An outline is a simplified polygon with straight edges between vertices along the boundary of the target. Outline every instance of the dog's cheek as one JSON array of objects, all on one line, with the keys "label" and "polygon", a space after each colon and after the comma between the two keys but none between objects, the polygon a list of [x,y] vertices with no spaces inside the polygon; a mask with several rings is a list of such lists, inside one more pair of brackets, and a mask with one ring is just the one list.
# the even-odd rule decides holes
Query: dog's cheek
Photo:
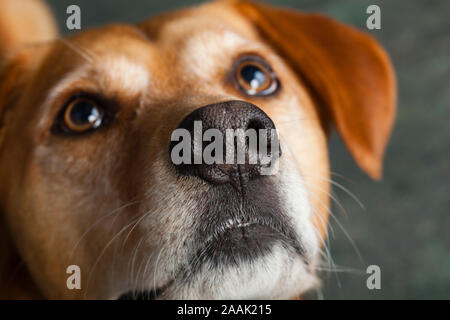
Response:
[{"label": "dog's cheek", "polygon": [[283,75],[283,90],[279,97],[267,104],[265,108],[274,121],[280,136],[280,145],[283,152],[282,161],[286,167],[285,173],[297,179],[301,179],[302,188],[306,190],[308,202],[311,208],[310,220],[321,241],[326,238],[329,207],[329,164],[327,144],[327,135],[323,127],[316,107],[303,85],[298,81],[292,72],[281,62],[278,67]]},{"label": "dog's cheek", "polygon": [[[44,144],[26,150],[31,150],[22,171],[19,198],[14,198],[14,208],[8,208],[8,212],[15,213],[11,220],[14,235],[18,235],[21,254],[35,279],[49,297],[77,297],[86,291],[69,291],[66,286],[66,268],[73,264],[80,266],[83,272],[83,285],[92,271],[91,289],[96,287],[95,283],[103,278],[104,264],[108,262],[109,250],[98,264],[96,270],[92,270],[93,265],[106,245],[117,232],[121,222],[121,216],[114,215],[104,218],[108,213],[121,206],[122,200],[112,182],[112,177],[116,171],[114,165],[118,163],[114,144],[106,143],[107,149],[90,147],[85,144],[83,149],[90,155],[81,156],[74,145],[68,148],[64,144]],[[95,295],[106,297],[96,291]],[[98,219],[103,219],[102,223],[98,223]],[[105,290],[100,285],[98,290]]]}]

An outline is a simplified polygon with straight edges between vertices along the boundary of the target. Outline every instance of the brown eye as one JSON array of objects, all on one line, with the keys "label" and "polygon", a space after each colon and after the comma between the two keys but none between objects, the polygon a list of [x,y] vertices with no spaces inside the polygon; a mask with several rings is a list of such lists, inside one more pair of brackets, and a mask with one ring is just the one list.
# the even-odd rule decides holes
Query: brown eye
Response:
[{"label": "brown eye", "polygon": [[102,108],[94,101],[90,99],[86,98],[76,98],[68,104],[63,113],[62,121],[63,121],[65,131],[76,133],[80,133],[88,131],[88,130],[97,128],[102,125],[104,112]]},{"label": "brown eye", "polygon": [[235,78],[239,87],[245,94],[253,96],[265,96],[270,95],[277,91],[279,86],[279,82],[276,76],[268,64],[260,58],[256,56],[247,56],[239,60],[235,69]]}]

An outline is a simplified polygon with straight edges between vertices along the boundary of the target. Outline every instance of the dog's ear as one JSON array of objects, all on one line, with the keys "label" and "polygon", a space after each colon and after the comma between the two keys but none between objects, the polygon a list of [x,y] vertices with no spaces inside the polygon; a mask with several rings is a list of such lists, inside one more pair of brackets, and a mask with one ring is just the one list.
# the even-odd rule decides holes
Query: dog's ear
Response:
[{"label": "dog's ear", "polygon": [[307,14],[291,10],[282,9],[247,1],[230,1],[238,10],[253,23],[263,39],[277,51],[289,64],[310,91],[325,119],[333,122],[347,147],[360,167],[373,178],[377,179],[381,178],[383,157],[395,117],[396,93],[395,76],[388,56],[377,42],[368,35],[354,28],[318,14]]},{"label": "dog's ear", "polygon": [[4,132],[4,115],[9,106],[11,106],[20,94],[20,89],[25,81],[27,71],[34,56],[36,56],[43,50],[39,50],[39,44],[48,42],[58,37],[58,33],[56,22],[53,18],[50,10],[44,1],[38,0],[27,1],[23,0],[0,0],[0,148]]},{"label": "dog's ear", "polygon": [[49,7],[44,0],[0,0],[0,54],[23,45],[31,43],[45,42],[56,38],[58,34],[56,22]]}]

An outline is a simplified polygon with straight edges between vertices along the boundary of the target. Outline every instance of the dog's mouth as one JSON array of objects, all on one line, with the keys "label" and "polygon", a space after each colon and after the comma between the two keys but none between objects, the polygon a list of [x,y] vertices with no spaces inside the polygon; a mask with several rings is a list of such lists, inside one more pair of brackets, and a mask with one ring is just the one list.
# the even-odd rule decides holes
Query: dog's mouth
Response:
[{"label": "dog's mouth", "polygon": [[[207,239],[204,246],[199,251],[198,255],[204,255],[214,260],[214,255],[218,254],[222,255],[227,254],[231,256],[244,255],[248,255],[252,252],[268,245],[276,240],[281,240],[284,238],[282,234],[269,225],[265,225],[254,222],[247,222],[239,220],[229,219],[225,225],[221,227],[212,235]],[[231,252],[224,252],[224,250],[228,250]]]},{"label": "dog's mouth", "polygon": [[172,286],[174,282],[181,283],[189,282],[200,270],[205,264],[210,263],[210,267],[217,268],[232,264],[237,267],[244,261],[250,261],[258,258],[269,252],[275,243],[280,243],[287,248],[295,251],[299,256],[304,256],[304,251],[302,247],[295,237],[284,230],[280,230],[278,226],[266,224],[254,221],[244,221],[236,219],[229,219],[225,224],[217,227],[214,233],[209,236],[185,265],[180,267],[175,277],[162,286],[158,288],[150,290],[141,290],[129,291],[121,295],[118,300],[155,300],[162,296]]},{"label": "dog's mouth", "polygon": [[[260,184],[260,192],[252,192],[243,197],[230,186],[217,186],[213,193],[217,198],[206,199],[202,204],[200,213],[196,213],[198,221],[193,232],[190,246],[191,252],[182,263],[175,267],[172,275],[163,285],[153,289],[147,288],[127,292],[121,295],[119,299],[151,300],[164,298],[170,296],[171,288],[195,283],[201,275],[215,273],[220,274],[227,270],[238,270],[246,265],[253,264],[270,255],[275,247],[280,247],[296,256],[300,257],[307,264],[305,250],[296,232],[291,219],[286,212],[283,205],[276,196],[276,188],[268,184]],[[222,201],[222,197],[227,199]]]},{"label": "dog's mouth", "polygon": [[254,260],[270,252],[274,243],[279,242],[287,247],[295,249],[302,255],[302,249],[298,242],[294,233],[290,228],[272,219],[260,220],[261,219],[229,218],[226,222],[216,227],[210,235],[201,240],[202,245],[200,246],[188,265],[185,277],[188,277],[195,273],[206,263],[210,263],[211,266],[215,268],[232,265],[237,266],[243,262]]}]

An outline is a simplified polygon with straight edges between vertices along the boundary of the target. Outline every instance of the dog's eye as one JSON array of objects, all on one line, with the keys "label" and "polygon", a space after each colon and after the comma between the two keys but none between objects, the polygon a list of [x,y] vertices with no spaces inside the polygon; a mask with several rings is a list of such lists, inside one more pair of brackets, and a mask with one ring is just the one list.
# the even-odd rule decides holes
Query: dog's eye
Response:
[{"label": "dog's eye", "polygon": [[98,128],[102,125],[104,112],[102,108],[94,101],[88,98],[76,98],[71,101],[63,111],[62,116],[62,129],[67,132],[72,133],[82,133],[92,129]]},{"label": "dog's eye", "polygon": [[245,94],[255,96],[266,96],[275,93],[279,87],[279,82],[275,74],[267,63],[259,57],[253,56],[247,56],[238,60],[235,70],[235,76],[236,82],[240,90],[242,90]]}]

